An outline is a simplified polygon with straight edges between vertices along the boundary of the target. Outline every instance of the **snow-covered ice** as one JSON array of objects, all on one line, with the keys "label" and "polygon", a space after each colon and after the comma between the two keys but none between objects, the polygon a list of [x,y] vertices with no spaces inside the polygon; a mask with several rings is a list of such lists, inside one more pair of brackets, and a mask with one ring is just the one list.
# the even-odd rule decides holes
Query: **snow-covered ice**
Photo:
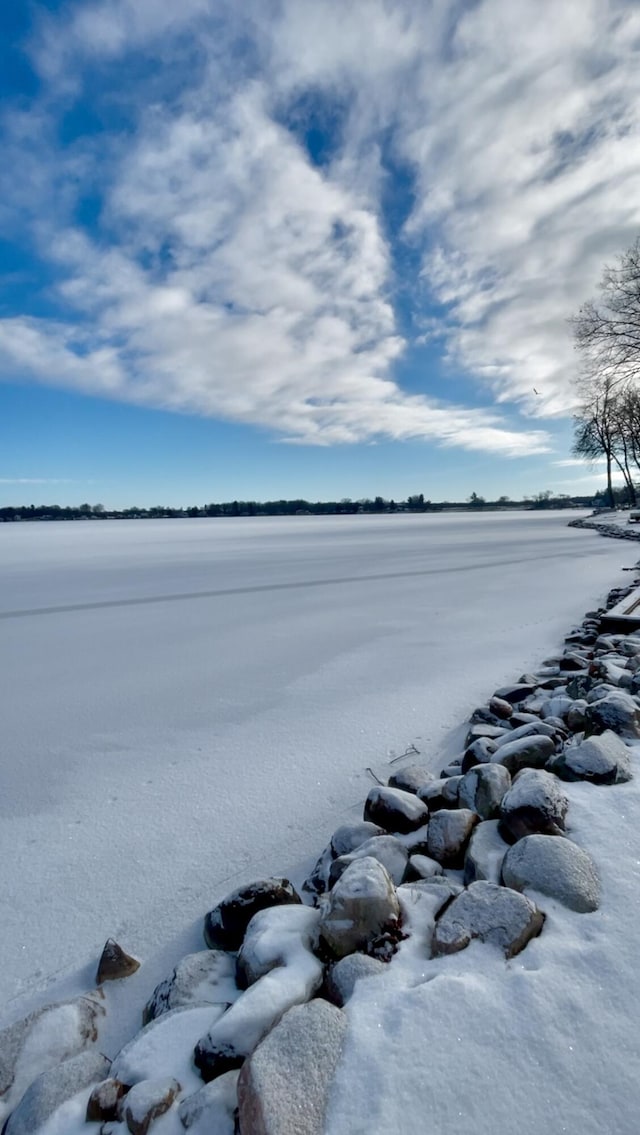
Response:
[{"label": "snow-covered ice", "polygon": [[[143,960],[180,933],[182,954],[199,947],[187,928],[230,889],[251,877],[308,867],[334,827],[359,817],[370,783],[365,766],[388,769],[388,760],[413,743],[428,764],[451,747],[451,732],[480,699],[543,659],[571,625],[613,585],[627,582],[618,569],[635,561],[635,547],[567,527],[568,514],[504,514],[19,524],[0,525],[0,657],[2,662],[0,772],[0,901],[3,913],[0,1004],[8,1021],[36,1003],[50,980],[85,966],[79,980],[88,988],[104,941],[110,934]],[[147,992],[177,962],[177,954],[147,977]]]}]

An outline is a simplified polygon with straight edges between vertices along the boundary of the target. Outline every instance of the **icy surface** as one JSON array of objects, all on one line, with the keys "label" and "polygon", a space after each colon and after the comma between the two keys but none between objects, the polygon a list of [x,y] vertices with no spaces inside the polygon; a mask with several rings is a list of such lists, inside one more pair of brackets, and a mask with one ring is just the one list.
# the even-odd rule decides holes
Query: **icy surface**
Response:
[{"label": "icy surface", "polygon": [[[636,548],[567,526],[567,513],[62,523],[0,525],[0,642],[2,733],[0,768],[0,904],[4,915],[0,1000],[7,1021],[36,1004],[49,978],[85,967],[77,990],[86,989],[107,935],[148,963],[149,957],[237,885],[314,858],[337,825],[359,818],[371,782],[365,766],[394,770],[387,762],[414,742],[423,763],[437,765],[436,755],[452,743],[448,734],[477,703],[549,654],[570,624],[626,578],[617,569],[634,562]],[[147,979],[147,969],[127,980],[146,997],[177,961],[177,953]],[[195,936],[183,941],[183,953],[199,949]],[[115,988],[106,998],[125,997]]]}]

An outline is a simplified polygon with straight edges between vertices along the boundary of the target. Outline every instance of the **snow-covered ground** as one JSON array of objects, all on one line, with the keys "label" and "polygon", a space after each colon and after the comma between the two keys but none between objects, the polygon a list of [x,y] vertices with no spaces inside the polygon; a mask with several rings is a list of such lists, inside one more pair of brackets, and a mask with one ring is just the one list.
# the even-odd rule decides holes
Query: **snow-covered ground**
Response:
[{"label": "snow-covered ground", "polygon": [[[506,514],[28,524],[0,526],[0,655],[2,666],[0,797],[0,902],[3,913],[0,1007],[7,1021],[38,999],[51,980],[80,970],[78,981],[89,985],[99,950],[110,933],[144,959],[179,935],[181,952],[197,947],[193,923],[237,882],[267,873],[302,872],[340,821],[359,815],[370,782],[366,766],[381,770],[411,743],[433,765],[453,744],[451,733],[478,701],[552,652],[570,626],[611,587],[626,581],[619,568],[636,562],[635,547],[567,527],[568,514]],[[169,946],[163,962],[149,970],[149,982],[175,963]]]}]

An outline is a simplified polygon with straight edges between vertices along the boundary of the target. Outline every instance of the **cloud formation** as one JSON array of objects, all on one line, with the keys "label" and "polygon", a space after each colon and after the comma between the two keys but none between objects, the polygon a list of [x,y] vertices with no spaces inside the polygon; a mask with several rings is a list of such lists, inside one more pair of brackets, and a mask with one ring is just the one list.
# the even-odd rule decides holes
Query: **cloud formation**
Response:
[{"label": "cloud formation", "polygon": [[[633,5],[607,0],[484,0],[478,4],[368,0],[250,0],[241,6],[218,0],[96,0],[40,15],[28,47],[43,88],[28,112],[12,107],[4,118],[5,161],[0,228],[23,233],[47,273],[47,313],[23,308],[0,319],[1,372],[137,403],[261,426],[290,442],[321,444],[416,438],[512,456],[544,452],[550,445],[538,419],[570,410],[573,358],[565,320],[595,285],[604,259],[629,245],[640,227],[640,171],[637,159],[640,15]],[[409,391],[399,384],[397,367],[425,337],[441,344],[450,376],[445,389],[425,377]],[[477,382],[475,405],[464,405],[458,376]],[[27,192],[15,189],[16,162],[28,171]]]}]

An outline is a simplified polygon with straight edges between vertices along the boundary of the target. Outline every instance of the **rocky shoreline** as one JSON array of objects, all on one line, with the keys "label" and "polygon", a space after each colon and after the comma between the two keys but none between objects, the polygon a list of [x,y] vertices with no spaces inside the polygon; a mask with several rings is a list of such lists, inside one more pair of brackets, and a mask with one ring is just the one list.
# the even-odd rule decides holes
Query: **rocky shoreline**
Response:
[{"label": "rocky shoreline", "polygon": [[[570,804],[565,786],[581,780],[601,791],[632,778],[633,741],[640,736],[640,634],[601,634],[600,617],[640,583],[637,578],[626,588],[614,588],[602,609],[590,612],[566,637],[563,650],[536,671],[497,691],[471,714],[463,749],[440,776],[406,758],[384,784],[373,786],[364,802],[362,821],[337,828],[299,893],[287,879],[261,879],[230,894],[203,918],[204,950],[185,956],[147,1002],[140,1032],[110,1061],[98,1049],[104,1005],[100,990],[104,980],[124,981],[138,963],[110,941],[99,966],[97,990],[80,999],[44,1007],[0,1034],[0,1095],[6,1120],[2,1135],[55,1135],[84,1130],[102,1135],[189,1132],[193,1135],[323,1135],[328,1094],[340,1062],[350,1000],[358,983],[374,998],[376,978],[391,971],[408,951],[435,959],[464,951],[473,940],[488,943],[508,959],[520,954],[534,937],[545,934],[545,897],[579,915],[597,910],[602,897],[598,870],[588,851],[566,835]],[[638,534],[586,520],[571,523],[634,540]]]}]

